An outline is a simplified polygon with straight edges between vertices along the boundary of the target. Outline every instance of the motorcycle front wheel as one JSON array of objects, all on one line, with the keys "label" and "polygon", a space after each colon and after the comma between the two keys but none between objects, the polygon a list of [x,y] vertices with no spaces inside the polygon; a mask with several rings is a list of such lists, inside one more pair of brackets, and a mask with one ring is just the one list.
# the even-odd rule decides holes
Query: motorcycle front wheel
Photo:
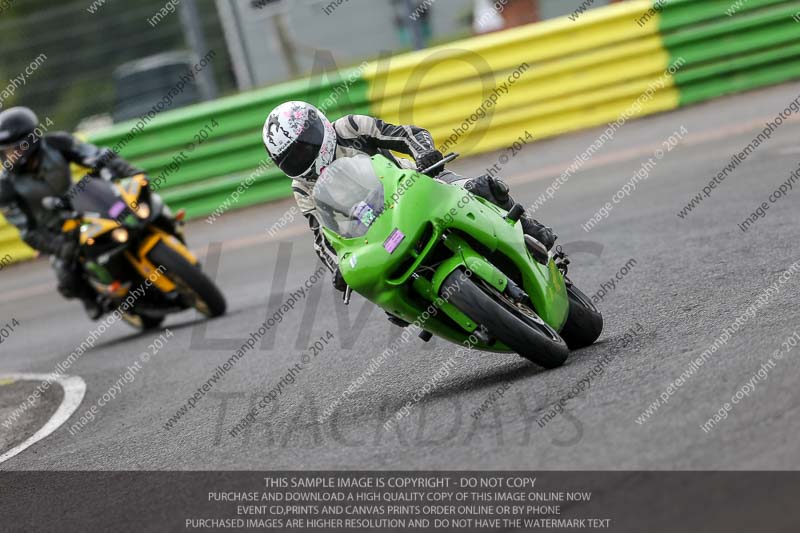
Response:
[{"label": "motorcycle front wheel", "polygon": [[149,259],[156,265],[163,266],[166,270],[165,275],[178,286],[178,291],[189,298],[196,309],[205,316],[211,318],[223,315],[226,310],[226,300],[215,284],[196,266],[192,264],[161,241],[149,252]]},{"label": "motorcycle front wheel", "polygon": [[570,351],[565,342],[556,331],[542,320],[534,311],[524,304],[514,302],[481,280],[474,281],[467,278],[462,271],[458,270],[448,276],[442,284],[441,293],[450,295],[448,301],[475,322],[485,327],[490,335],[510,348],[523,357],[545,368],[555,368],[564,364]]},{"label": "motorcycle front wheel", "polygon": [[127,313],[123,313],[122,319],[132,327],[139,330],[144,331],[160,328],[166,317],[152,317],[143,315]]}]

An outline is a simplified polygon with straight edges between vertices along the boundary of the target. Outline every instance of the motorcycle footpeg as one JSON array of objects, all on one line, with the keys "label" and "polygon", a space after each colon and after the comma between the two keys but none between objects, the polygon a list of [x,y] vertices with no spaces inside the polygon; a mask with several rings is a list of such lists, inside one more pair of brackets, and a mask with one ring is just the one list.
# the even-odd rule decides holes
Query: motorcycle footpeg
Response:
[{"label": "motorcycle footpeg", "polygon": [[480,325],[479,324],[478,328],[473,331],[473,334],[477,339],[485,344],[490,344],[492,339],[491,338],[488,331],[484,326]]},{"label": "motorcycle footpeg", "polygon": [[410,323],[395,316],[390,314],[387,311],[387,318],[389,322],[399,327],[403,328],[407,327],[411,324]]},{"label": "motorcycle footpeg", "polygon": [[553,254],[553,259],[557,267],[562,273],[566,277],[568,271],[568,267],[571,262],[567,255],[563,250],[563,249],[560,245],[555,248],[555,252]]},{"label": "motorcycle footpeg", "polygon": [[545,266],[549,263],[550,257],[548,250],[542,243],[531,236],[526,234],[524,238],[526,246],[533,257],[536,261]]}]

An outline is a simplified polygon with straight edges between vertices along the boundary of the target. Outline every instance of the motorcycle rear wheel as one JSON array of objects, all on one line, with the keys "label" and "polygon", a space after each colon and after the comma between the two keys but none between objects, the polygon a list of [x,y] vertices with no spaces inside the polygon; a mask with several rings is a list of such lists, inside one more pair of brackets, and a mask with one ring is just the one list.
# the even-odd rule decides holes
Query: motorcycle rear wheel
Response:
[{"label": "motorcycle rear wheel", "polygon": [[491,335],[523,357],[545,368],[555,368],[563,365],[569,354],[569,350],[565,342],[556,331],[535,314],[529,307],[512,301],[481,280],[467,279],[462,271],[458,270],[448,276],[442,284],[441,293],[450,294],[448,301],[472,320],[485,327]]},{"label": "motorcycle rear wheel", "polygon": [[570,282],[566,284],[570,304],[568,318],[560,333],[569,348],[573,350],[589,346],[595,342],[602,332],[603,326],[603,319],[602,315],[589,298],[573,284]]}]

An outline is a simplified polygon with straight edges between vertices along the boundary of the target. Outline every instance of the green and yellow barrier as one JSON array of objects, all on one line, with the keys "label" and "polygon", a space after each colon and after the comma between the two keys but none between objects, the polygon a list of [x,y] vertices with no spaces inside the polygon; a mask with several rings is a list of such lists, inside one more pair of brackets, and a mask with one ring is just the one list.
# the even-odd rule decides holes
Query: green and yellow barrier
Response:
[{"label": "green and yellow barrier", "polygon": [[[230,208],[239,208],[291,195],[289,183],[266,162],[260,134],[264,118],[276,104],[293,99],[307,100],[323,108],[333,119],[348,113],[370,113],[392,123],[418,124],[429,129],[440,147],[470,155],[504,148],[526,132],[539,139],[686,106],[730,94],[800,78],[800,24],[793,19],[800,10],[799,0],[749,0],[739,3],[728,0],[632,0],[585,12],[577,22],[564,17],[380,60],[334,74],[295,81],[125,123],[89,137],[90,141],[114,149],[155,178],[162,176],[160,191],[173,208],[185,208],[190,218],[212,214],[248,177],[252,184]],[[0,220],[0,257],[8,253],[16,259],[30,257],[32,252],[19,242],[14,230]],[[208,138],[197,137],[204,128]]]},{"label": "green and yellow barrier", "polygon": [[23,243],[19,237],[19,233],[14,227],[9,224],[0,216],[0,262],[6,264],[26,260],[35,256],[35,252],[29,247]]},{"label": "green and yellow barrier", "polygon": [[[450,138],[447,148],[470,154],[503,148],[527,130],[538,139],[615,120],[625,109],[663,75],[669,64],[670,55],[664,47],[656,24],[637,25],[634,21],[650,8],[651,2],[644,0],[624,3],[585,13],[578,24],[564,17],[410,54],[382,68],[380,63],[364,74],[370,83],[371,112],[391,122],[420,124],[430,129],[438,144]],[[635,114],[647,114],[677,107],[679,98],[670,78],[666,78],[657,97],[648,99]],[[508,91],[493,98],[492,93],[498,84],[506,84]],[[436,57],[435,66],[428,64]]]}]

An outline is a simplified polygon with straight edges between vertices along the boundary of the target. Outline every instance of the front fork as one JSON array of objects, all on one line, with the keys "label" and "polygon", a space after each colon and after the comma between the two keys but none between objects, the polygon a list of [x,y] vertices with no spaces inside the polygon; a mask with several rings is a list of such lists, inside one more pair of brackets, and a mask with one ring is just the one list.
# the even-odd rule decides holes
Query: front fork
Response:
[{"label": "front fork", "polygon": [[159,267],[150,261],[148,254],[157,244],[162,243],[172,249],[192,264],[197,265],[199,261],[188,249],[180,238],[164,231],[152,225],[150,235],[144,238],[138,249],[134,252],[130,250],[125,252],[127,258],[143,278],[150,279],[155,287],[164,293],[171,293],[177,289],[175,283],[169,279],[168,275],[160,275]]},{"label": "front fork", "polygon": [[[560,247],[551,252],[553,261],[547,268],[549,272],[543,274],[548,278],[535,277],[544,283],[538,293],[532,293],[517,284],[477,252],[463,239],[456,235],[449,234],[445,238],[445,244],[455,255],[440,264],[431,281],[431,291],[438,297],[441,293],[441,288],[445,279],[458,268],[464,268],[472,276],[476,276],[497,291],[508,296],[513,301],[530,306],[546,322],[559,331],[566,319],[565,301],[558,298],[562,290],[558,288],[559,283],[554,279],[560,274],[564,276],[569,260]],[[442,309],[466,330],[470,332],[470,326],[449,312],[446,305]],[[553,280],[548,283],[547,278]]]}]

